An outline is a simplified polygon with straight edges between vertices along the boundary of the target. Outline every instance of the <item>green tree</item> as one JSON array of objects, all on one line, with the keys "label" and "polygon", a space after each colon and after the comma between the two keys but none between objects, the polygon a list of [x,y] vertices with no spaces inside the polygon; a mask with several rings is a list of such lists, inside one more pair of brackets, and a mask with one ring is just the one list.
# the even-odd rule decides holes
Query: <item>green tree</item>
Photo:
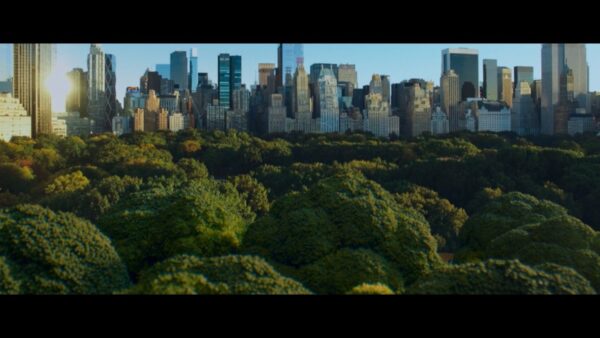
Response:
[{"label": "green tree", "polygon": [[[368,180],[360,173],[346,172],[321,180],[306,191],[288,194],[275,202],[270,212],[250,226],[244,240],[246,251],[266,257],[280,264],[294,268],[301,268],[335,252],[343,248],[369,249],[389,261],[391,266],[398,270],[408,283],[442,263],[436,252],[436,242],[430,233],[427,221],[417,211],[402,208],[393,200],[393,196],[376,183]],[[355,281],[355,285],[362,281]]]},{"label": "green tree", "polygon": [[247,204],[252,210],[255,213],[259,216],[266,214],[270,210],[270,205],[266,188],[254,178],[249,175],[237,175],[239,176],[230,177],[230,181],[241,195],[245,198]]},{"label": "green tree", "polygon": [[85,188],[90,182],[83,174],[81,171],[77,170],[72,173],[56,177],[51,183],[46,186],[45,191],[46,194],[60,194],[71,193]]},{"label": "green tree", "polygon": [[112,238],[117,250],[129,269],[134,274],[155,263],[178,254],[196,254],[202,256],[215,256],[235,253],[240,244],[248,223],[253,221],[255,216],[235,189],[230,183],[216,181],[209,179],[197,179],[181,185],[164,185],[159,182],[144,189],[129,195],[126,199],[122,199],[98,220],[99,227]]},{"label": "green tree", "polygon": [[139,283],[127,292],[133,294],[307,294],[311,293],[299,283],[289,278],[282,276],[261,258],[254,256],[238,256],[232,255],[219,257],[203,258],[186,255],[180,255],[159,263],[143,272]]},{"label": "green tree", "polygon": [[386,285],[380,283],[372,284],[363,283],[354,287],[354,288],[346,294],[353,295],[394,295],[394,292]]},{"label": "green tree", "polygon": [[28,192],[34,179],[33,172],[27,167],[21,167],[18,165],[11,163],[2,163],[0,166],[0,191],[7,191],[13,193],[19,193]]},{"label": "green tree", "polygon": [[399,272],[384,258],[370,250],[364,249],[360,249],[354,250],[345,248],[337,251],[301,268],[298,272],[299,279],[303,281],[305,285],[315,292],[322,294],[343,294],[351,291],[357,285],[362,283],[375,284],[379,283],[388,285],[395,290],[402,291],[404,287],[402,278]]},{"label": "green tree", "polygon": [[427,220],[431,228],[431,233],[442,238],[443,245],[438,245],[439,251],[447,251],[454,252],[458,247],[458,235],[462,226],[468,217],[464,210],[456,207],[446,199],[440,198],[436,192],[427,188],[412,184],[408,184],[400,193],[395,195],[395,199],[402,207],[415,209],[421,213]]},{"label": "green tree", "polygon": [[532,267],[523,264],[516,260],[505,261],[501,260],[489,260],[484,262],[470,263],[458,265],[448,265],[419,280],[406,291],[410,294],[551,294],[595,294],[594,290],[586,279],[570,268],[549,264]]},{"label": "green tree", "polygon": [[69,213],[56,213],[36,205],[19,205],[13,208],[0,210],[0,285],[0,292],[32,294],[106,294],[129,287],[129,281],[125,267],[108,239],[90,223]]}]

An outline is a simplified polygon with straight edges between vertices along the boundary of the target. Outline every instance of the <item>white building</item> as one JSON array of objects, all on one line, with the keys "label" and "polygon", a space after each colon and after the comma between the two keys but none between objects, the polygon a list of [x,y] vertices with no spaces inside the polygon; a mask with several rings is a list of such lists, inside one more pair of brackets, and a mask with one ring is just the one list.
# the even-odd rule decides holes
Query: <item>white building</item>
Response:
[{"label": "white building", "polygon": [[32,126],[31,117],[17,98],[13,98],[10,93],[0,93],[0,138],[7,142],[14,136],[22,136],[31,137]]},{"label": "white building", "polygon": [[489,131],[494,132],[511,131],[511,111],[507,105],[503,102],[482,100],[482,101],[477,102],[478,106],[478,114],[477,118],[478,126],[477,131]]},{"label": "white building", "polygon": [[174,113],[169,116],[169,120],[168,127],[170,131],[176,132],[184,129],[184,118],[183,114],[176,112],[178,113]]},{"label": "white building", "polygon": [[114,116],[112,120],[112,130],[114,135],[120,136],[124,134],[132,133],[132,117],[126,116]]},{"label": "white building", "polygon": [[447,115],[443,112],[439,106],[438,106],[432,114],[431,121],[431,133],[434,135],[447,134],[449,131],[449,120]]},{"label": "white building", "polygon": [[52,120],[52,124],[53,134],[58,135],[56,136],[66,137],[67,135],[67,125],[66,120],[62,119],[60,119],[57,117],[53,117]]},{"label": "white building", "polygon": [[66,113],[58,113],[54,116],[59,120],[63,120],[66,126],[66,136],[80,136],[89,135],[91,130],[91,122],[89,118],[81,118],[79,112],[70,112]]},{"label": "white building", "polygon": [[466,114],[465,115],[466,128],[468,131],[475,132],[477,131],[477,121],[476,117],[471,109],[468,109]]},{"label": "white building", "polygon": [[590,114],[585,114],[585,108],[576,108],[576,114],[570,115],[568,122],[568,134],[571,135],[582,134],[587,132],[591,132],[595,131],[596,127],[594,116]]}]

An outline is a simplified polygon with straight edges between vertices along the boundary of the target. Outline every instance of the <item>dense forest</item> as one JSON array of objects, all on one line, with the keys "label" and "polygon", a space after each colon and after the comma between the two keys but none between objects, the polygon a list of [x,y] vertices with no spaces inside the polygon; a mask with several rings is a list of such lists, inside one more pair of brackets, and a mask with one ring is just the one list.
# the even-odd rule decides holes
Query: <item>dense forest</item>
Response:
[{"label": "dense forest", "polygon": [[273,135],[265,139],[238,132],[184,130],[179,132],[135,133],[118,137],[108,134],[80,137],[43,136],[36,139],[14,138],[9,142],[0,142],[0,294],[522,294],[596,294],[600,288],[600,138],[590,135],[522,138],[513,133],[459,133],[435,137],[428,135],[413,139],[381,139],[365,134],[299,134]]}]

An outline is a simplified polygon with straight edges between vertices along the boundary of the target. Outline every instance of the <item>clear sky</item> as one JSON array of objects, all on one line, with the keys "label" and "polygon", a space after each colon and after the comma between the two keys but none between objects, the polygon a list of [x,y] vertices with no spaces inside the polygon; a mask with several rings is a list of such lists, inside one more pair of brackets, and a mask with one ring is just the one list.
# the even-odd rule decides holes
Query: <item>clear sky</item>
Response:
[{"label": "clear sky", "polygon": [[[482,82],[482,60],[488,58],[497,59],[499,66],[513,67],[519,65],[534,67],[534,78],[541,78],[540,68],[541,60],[541,44],[460,44],[304,44],[304,61],[307,68],[314,63],[350,63],[356,65],[360,85],[368,84],[373,73],[390,75],[392,84],[410,78],[421,78],[434,81],[438,85],[441,73],[441,50],[446,48],[461,47],[473,48],[479,51],[480,66],[479,75]],[[186,50],[196,46],[198,52],[198,72],[206,72],[214,83],[217,79],[217,55],[222,52],[242,56],[242,82],[252,86],[257,80],[258,63],[277,63],[277,44],[102,44],[104,52],[116,55],[117,63],[117,97],[122,103],[126,86],[139,86],[139,79],[147,68],[154,70],[156,64],[169,63],[170,53],[176,50]],[[76,67],[86,69],[86,59],[90,44],[58,44],[57,49],[57,76],[54,84],[61,78],[60,74]],[[600,90],[600,44],[587,44],[587,58],[590,69],[590,91]],[[57,111],[65,105],[53,99],[53,109]]]}]

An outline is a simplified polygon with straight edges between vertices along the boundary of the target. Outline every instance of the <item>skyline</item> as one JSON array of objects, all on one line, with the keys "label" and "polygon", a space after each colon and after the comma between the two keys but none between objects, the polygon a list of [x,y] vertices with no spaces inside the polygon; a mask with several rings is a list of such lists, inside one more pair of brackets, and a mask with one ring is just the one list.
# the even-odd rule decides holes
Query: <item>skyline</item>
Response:
[{"label": "skyline", "polygon": [[[304,44],[304,64],[307,69],[314,63],[356,64],[359,86],[367,85],[374,73],[389,75],[392,83],[412,78],[421,78],[439,85],[441,74],[441,55],[443,49],[464,47],[477,49],[479,53],[479,83],[483,82],[482,59],[496,59],[498,66],[510,67],[512,71],[514,66],[534,66],[534,79],[541,79],[541,44]],[[213,83],[217,81],[217,57],[221,52],[242,56],[242,82],[249,87],[258,81],[258,63],[277,63],[277,44],[102,44],[103,52],[116,55],[117,64],[117,98],[122,105],[126,87],[139,85],[139,79],[147,68],[154,71],[156,64],[169,63],[170,53],[177,50],[189,52],[192,47],[198,50],[198,72],[206,72]],[[90,44],[57,44],[57,58],[52,90],[54,98],[64,97],[67,90],[66,73],[74,68],[82,68],[87,71],[86,62]],[[600,58],[600,44],[586,44],[590,74],[590,91],[600,90],[600,76],[594,76],[600,64],[594,61]],[[53,100],[53,111],[57,112],[64,111],[64,98]]]}]

